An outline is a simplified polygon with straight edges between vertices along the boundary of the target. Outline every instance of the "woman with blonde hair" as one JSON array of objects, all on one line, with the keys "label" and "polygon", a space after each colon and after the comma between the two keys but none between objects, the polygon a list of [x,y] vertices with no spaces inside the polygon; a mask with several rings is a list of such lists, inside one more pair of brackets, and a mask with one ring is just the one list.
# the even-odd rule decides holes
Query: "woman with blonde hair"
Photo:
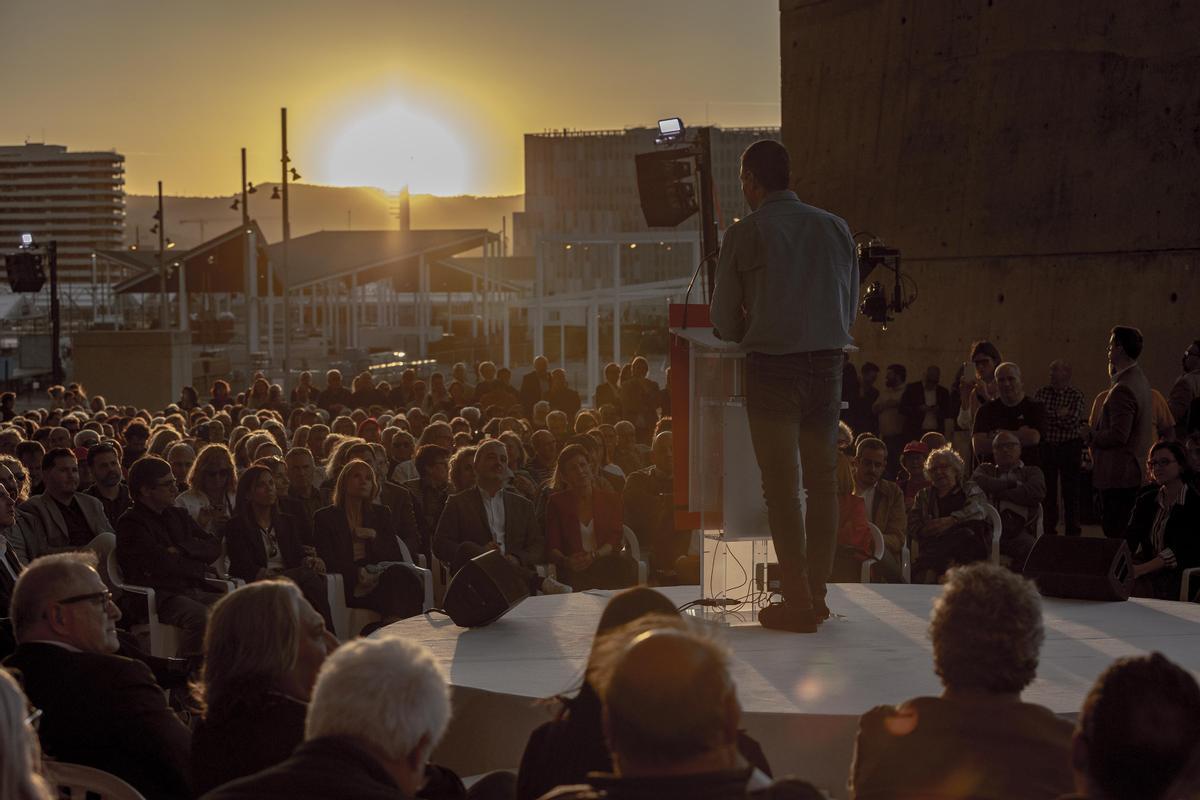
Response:
[{"label": "woman with blonde hair", "polygon": [[210,444],[203,447],[198,454],[187,477],[189,489],[176,497],[175,505],[184,508],[195,521],[210,534],[218,537],[222,528],[232,515],[236,499],[235,488],[235,467],[230,449],[221,444]]},{"label": "woman with blonde hair", "polygon": [[0,669],[0,796],[6,800],[52,800],[51,788],[41,774],[41,752],[36,727],[41,712],[32,708],[16,680],[7,670]]},{"label": "woman with blonde hair", "polygon": [[424,583],[408,568],[392,523],[390,510],[374,501],[380,494],[374,468],[366,461],[355,457],[341,469],[334,488],[331,505],[318,511],[314,518],[314,538],[318,552],[328,572],[342,574],[346,606],[372,609],[380,614],[385,624],[421,613],[424,599]]},{"label": "woman with blonde hair", "polygon": [[194,787],[198,795],[232,780],[264,769],[285,760],[303,739],[308,700],[320,666],[338,644],[320,616],[304,598],[298,587],[288,580],[266,580],[246,585],[221,598],[212,608],[205,637],[202,680],[192,688],[204,714],[192,737],[192,762]]}]

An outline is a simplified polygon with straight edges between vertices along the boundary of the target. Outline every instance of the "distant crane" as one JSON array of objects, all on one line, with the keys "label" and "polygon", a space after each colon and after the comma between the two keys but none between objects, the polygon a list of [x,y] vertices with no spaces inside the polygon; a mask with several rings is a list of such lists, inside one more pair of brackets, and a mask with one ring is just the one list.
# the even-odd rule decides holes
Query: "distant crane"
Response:
[{"label": "distant crane", "polygon": [[228,219],[200,218],[202,219],[182,219],[178,222],[182,224],[198,224],[199,228],[201,243],[206,242],[205,231],[205,227],[206,223],[221,222],[228,224]]}]

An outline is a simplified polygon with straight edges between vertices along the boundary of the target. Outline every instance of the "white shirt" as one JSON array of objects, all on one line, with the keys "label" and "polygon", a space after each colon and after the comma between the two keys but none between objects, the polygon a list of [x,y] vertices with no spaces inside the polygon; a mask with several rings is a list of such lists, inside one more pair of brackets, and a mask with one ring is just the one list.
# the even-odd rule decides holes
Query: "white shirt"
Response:
[{"label": "white shirt", "polygon": [[397,464],[390,477],[390,480],[395,483],[402,483],[409,480],[416,480],[419,476],[414,461],[411,459]]},{"label": "white shirt", "polygon": [[597,550],[596,539],[594,528],[594,519],[588,523],[580,523],[581,540],[583,551],[589,553]]},{"label": "white shirt", "polygon": [[869,520],[872,516],[874,497],[878,483],[868,489],[858,491],[857,493],[863,500]]},{"label": "white shirt", "polygon": [[[0,534],[0,564],[5,571],[10,575],[15,583],[18,577],[12,566],[5,555],[9,549],[7,541],[3,534]],[[20,559],[16,557],[14,550],[14,556],[19,564]]]},{"label": "white shirt", "polygon": [[[938,430],[938,425],[936,412],[931,410],[926,412],[922,424],[923,430]],[[930,389],[926,388],[924,391],[924,402],[927,407],[934,408],[937,404],[937,400],[936,389]]]},{"label": "white shirt", "polygon": [[498,490],[495,495],[490,495],[480,486],[478,490],[481,496],[488,522],[493,538],[499,545],[502,553],[506,552],[505,537],[505,512],[503,498],[503,489]]}]

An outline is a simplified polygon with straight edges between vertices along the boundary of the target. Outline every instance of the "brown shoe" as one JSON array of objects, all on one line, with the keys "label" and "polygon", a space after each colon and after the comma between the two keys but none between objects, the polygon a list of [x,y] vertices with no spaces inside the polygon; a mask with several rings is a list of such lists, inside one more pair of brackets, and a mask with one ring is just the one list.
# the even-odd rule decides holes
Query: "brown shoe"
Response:
[{"label": "brown shoe", "polygon": [[785,603],[768,605],[758,612],[758,621],[764,628],[800,633],[813,633],[817,631],[818,623],[812,608],[801,609]]}]

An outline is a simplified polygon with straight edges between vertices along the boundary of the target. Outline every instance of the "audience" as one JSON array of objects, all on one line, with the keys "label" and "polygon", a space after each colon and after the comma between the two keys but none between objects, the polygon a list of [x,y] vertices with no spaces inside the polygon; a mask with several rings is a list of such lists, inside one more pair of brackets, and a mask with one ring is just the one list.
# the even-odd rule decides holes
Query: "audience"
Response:
[{"label": "audience", "polygon": [[110,530],[115,526],[121,515],[132,506],[132,499],[126,484],[116,448],[112,444],[98,443],[88,448],[86,458],[93,483],[83,492],[98,500],[109,523]]},{"label": "audience", "polygon": [[1200,735],[1200,689],[1193,675],[1156,652],[1150,655],[1118,659],[1098,677],[1083,704],[1071,748],[1077,798],[1091,800],[1181,800],[1185,797],[1195,797],[1195,785],[1187,794],[1170,790],[1194,760]]},{"label": "audience", "polygon": [[42,473],[44,484],[43,493],[29,499],[24,505],[24,510],[36,516],[40,524],[38,530],[44,538],[29,543],[27,555],[31,560],[41,555],[86,547],[101,533],[113,533],[113,527],[105,513],[102,503],[90,495],[79,492],[79,471],[76,456],[67,448],[54,448],[44,456]]},{"label": "audience", "polygon": [[18,645],[15,652],[4,661],[4,667],[20,672],[29,701],[42,712],[38,732],[43,753],[56,760],[99,768],[123,779],[148,798],[192,798],[188,778],[189,731],[169,709],[164,693],[144,663],[115,655],[119,646],[116,624],[121,614],[96,570],[96,557],[89,553],[73,552],[43,556],[32,563],[19,577],[12,598],[11,612]]},{"label": "audience", "polygon": [[992,531],[983,506],[987,499],[978,485],[966,478],[964,461],[949,445],[929,453],[923,470],[932,483],[917,494],[913,509],[908,513],[908,536],[919,543],[918,555],[912,567],[912,581],[918,583],[937,583],[946,571],[955,564],[966,564],[988,558],[991,550]]},{"label": "audience", "polygon": [[[1200,492],[1196,482],[1197,475],[1188,465],[1184,448],[1178,442],[1157,442],[1150,450],[1147,465],[1152,482],[1138,493],[1125,536],[1134,555],[1134,595],[1171,600],[1180,599],[1183,570],[1200,566]],[[1187,599],[1195,598],[1197,590],[1188,590]]]},{"label": "audience", "polygon": [[214,604],[205,640],[203,678],[194,688],[204,715],[195,728],[191,746],[192,777],[197,794],[283,762],[304,739],[305,716],[318,669],[338,644],[320,616],[301,594],[294,582],[283,580],[266,580],[240,588]]},{"label": "audience", "polygon": [[997,366],[994,373],[999,396],[983,405],[976,414],[972,431],[972,444],[977,460],[988,461],[993,459],[992,442],[998,432],[1002,430],[1014,432],[1021,447],[1020,459],[1026,464],[1035,466],[1040,462],[1039,451],[1043,421],[1043,405],[1025,395],[1019,367],[1010,361]]},{"label": "audience", "polygon": [[1040,598],[1033,583],[992,564],[976,564],[951,570],[930,618],[934,668],[944,687],[941,696],[913,698],[898,707],[884,706],[870,710],[860,720],[850,778],[851,797],[870,798],[967,797],[981,800],[1018,798],[1051,800],[1071,790],[1071,724],[1044,707],[1023,702],[1020,695],[1035,679],[1044,635]]},{"label": "audience", "polygon": [[1058,501],[1060,485],[1062,498],[1062,514],[1065,536],[1077,536],[1081,535],[1080,508],[1082,442],[1080,427],[1084,421],[1084,398],[1082,393],[1071,384],[1072,369],[1064,360],[1055,360],[1050,365],[1050,383],[1038,390],[1034,397],[1044,408],[1040,461],[1046,484],[1046,495],[1044,504],[1044,529],[1047,534],[1055,534],[1060,517]]},{"label": "audience", "polygon": [[9,800],[50,800],[55,796],[49,784],[41,775],[41,752],[36,729],[40,722],[41,711],[31,706],[15,677],[5,670],[0,669],[0,796]]},{"label": "audience", "polygon": [[999,512],[1002,529],[1000,554],[1010,559],[1013,571],[1020,572],[1036,540],[1037,526],[1046,489],[1043,473],[1038,467],[1025,465],[1021,459],[1023,448],[1018,434],[1003,429],[994,437],[991,449],[993,461],[981,463],[970,478],[984,492],[988,501]]},{"label": "audience", "polygon": [[853,463],[854,494],[863,500],[869,521],[876,525],[883,535],[885,545],[883,557],[872,567],[882,581],[890,583],[904,583],[902,568],[902,550],[907,540],[907,514],[902,490],[897,484],[882,477],[887,463],[888,446],[880,439],[868,438],[859,443]]}]

